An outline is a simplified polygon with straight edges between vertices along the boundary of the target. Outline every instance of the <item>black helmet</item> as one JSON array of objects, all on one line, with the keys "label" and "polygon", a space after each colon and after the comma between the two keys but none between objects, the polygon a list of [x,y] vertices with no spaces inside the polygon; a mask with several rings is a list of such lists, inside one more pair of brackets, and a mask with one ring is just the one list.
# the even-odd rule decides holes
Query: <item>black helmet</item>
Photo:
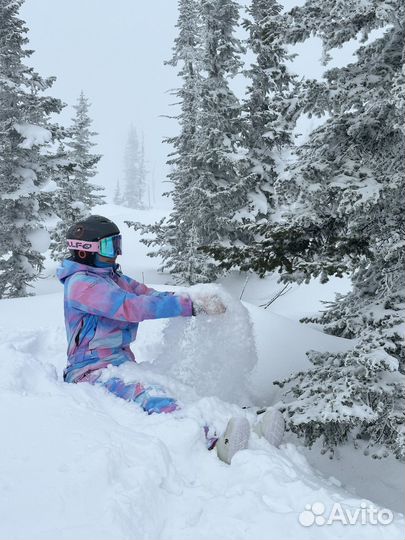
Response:
[{"label": "black helmet", "polygon": [[[107,218],[99,215],[94,215],[74,224],[67,230],[66,237],[69,240],[78,240],[92,242],[96,242],[104,238],[120,234],[120,231],[116,224]],[[85,264],[93,266],[95,254],[84,251],[76,250],[70,250],[72,260]]]}]

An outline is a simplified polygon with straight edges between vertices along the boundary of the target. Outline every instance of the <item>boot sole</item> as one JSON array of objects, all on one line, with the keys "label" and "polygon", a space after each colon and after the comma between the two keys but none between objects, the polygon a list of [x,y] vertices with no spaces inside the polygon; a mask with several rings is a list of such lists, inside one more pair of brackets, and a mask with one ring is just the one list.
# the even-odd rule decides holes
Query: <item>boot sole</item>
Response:
[{"label": "boot sole", "polygon": [[224,434],[219,440],[216,446],[218,458],[226,463],[230,464],[233,457],[239,450],[247,449],[250,435],[250,426],[248,420],[242,417],[238,418],[235,417],[230,419]]},{"label": "boot sole", "polygon": [[277,448],[281,443],[284,435],[285,429],[285,423],[283,415],[277,409],[273,409],[266,412],[263,416],[261,421],[260,426],[261,435],[271,444]]}]

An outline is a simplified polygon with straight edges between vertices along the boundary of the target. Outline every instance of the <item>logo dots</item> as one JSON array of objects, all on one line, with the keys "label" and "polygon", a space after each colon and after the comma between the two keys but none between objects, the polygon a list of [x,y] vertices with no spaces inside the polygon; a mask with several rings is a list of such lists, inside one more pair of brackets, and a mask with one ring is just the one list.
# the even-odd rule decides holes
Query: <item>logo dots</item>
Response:
[{"label": "logo dots", "polygon": [[322,514],[325,512],[325,507],[323,503],[319,502],[316,502],[311,505],[306,503],[305,510],[300,513],[298,519],[301,525],[307,527],[312,526],[314,523],[319,526],[325,525],[326,521]]}]

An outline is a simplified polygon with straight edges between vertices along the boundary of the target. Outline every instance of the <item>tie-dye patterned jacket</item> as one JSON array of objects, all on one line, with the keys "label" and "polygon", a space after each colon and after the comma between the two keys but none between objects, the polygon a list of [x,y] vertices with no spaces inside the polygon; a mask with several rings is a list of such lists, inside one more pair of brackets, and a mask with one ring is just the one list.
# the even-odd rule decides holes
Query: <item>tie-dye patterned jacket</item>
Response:
[{"label": "tie-dye patterned jacket", "polygon": [[63,376],[67,382],[77,382],[87,379],[93,371],[112,365],[118,365],[127,361],[136,361],[128,345],[135,340],[139,324],[142,320],[192,315],[192,303],[188,295],[176,295],[172,293],[155,291],[111,268],[96,268],[65,259],[57,272],[58,277],[64,285],[64,300],[65,320],[68,344],[68,364]]}]

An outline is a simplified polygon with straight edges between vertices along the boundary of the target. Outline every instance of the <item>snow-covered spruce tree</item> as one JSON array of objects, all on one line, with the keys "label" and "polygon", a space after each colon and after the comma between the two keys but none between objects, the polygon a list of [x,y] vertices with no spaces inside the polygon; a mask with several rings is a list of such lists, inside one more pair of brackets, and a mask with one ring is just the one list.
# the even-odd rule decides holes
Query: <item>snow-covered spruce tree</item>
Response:
[{"label": "snow-covered spruce tree", "polygon": [[52,145],[62,135],[62,130],[56,125],[49,123],[50,114],[59,113],[62,108],[61,101],[43,94],[55,82],[53,77],[44,79],[31,68],[26,66],[24,62],[33,52],[24,48],[28,42],[27,29],[19,16],[19,10],[24,0],[0,0],[0,231],[0,298],[23,296],[27,294],[27,287],[37,276],[43,268],[43,257],[40,252],[45,251],[47,247],[46,235],[43,225],[44,217],[50,213],[50,193],[41,192],[52,177],[54,164]]},{"label": "snow-covered spruce tree", "polygon": [[195,283],[212,281],[221,273],[216,262],[201,250],[217,242],[226,241],[232,237],[235,226],[232,220],[235,213],[242,205],[241,201],[246,193],[238,176],[237,161],[237,147],[239,143],[241,127],[239,102],[229,87],[229,79],[237,74],[241,66],[240,54],[243,49],[239,40],[233,35],[239,14],[238,4],[230,0],[179,1],[179,36],[176,40],[172,64],[181,64],[182,88],[175,93],[181,99],[181,112],[178,118],[181,126],[180,136],[168,140],[176,148],[168,163],[173,167],[170,177],[174,185],[172,196],[174,209],[167,221],[162,221],[151,227],[143,227],[139,224],[134,224],[145,233],[152,233],[154,238],[145,240],[145,244],[160,246],[157,253],[164,259],[163,269],[167,269],[181,282]]},{"label": "snow-covered spruce tree", "polygon": [[194,193],[191,189],[198,177],[198,169],[200,165],[195,152],[196,144],[197,118],[200,103],[201,67],[201,15],[198,0],[179,0],[178,4],[179,16],[177,24],[178,34],[173,47],[173,56],[166,64],[180,67],[178,74],[184,84],[173,92],[180,104],[180,113],[176,118],[180,125],[180,133],[174,137],[165,140],[174,148],[167,161],[171,168],[169,178],[173,186],[170,194],[173,200],[173,210],[167,220],[163,220],[151,226],[144,226],[138,223],[130,223],[150,238],[141,239],[146,245],[158,247],[150,255],[158,255],[163,259],[162,269],[171,272],[178,281],[192,284],[205,280],[202,271],[206,256],[196,251],[200,244],[196,237],[194,223]]},{"label": "snow-covered spruce tree", "polygon": [[180,65],[179,77],[184,81],[182,87],[173,92],[180,101],[182,110],[177,118],[180,125],[180,132],[178,136],[165,140],[175,148],[168,161],[171,168],[169,178],[173,185],[171,195],[173,202],[173,210],[167,221],[160,249],[164,262],[163,268],[169,270],[177,281],[192,284],[205,281],[203,268],[206,257],[198,251],[200,243],[196,237],[194,222],[194,192],[192,188],[197,181],[199,164],[196,154],[196,139],[198,115],[200,104],[202,57],[201,14],[199,1],[179,0],[179,17],[177,25],[179,33],[175,41],[172,58],[167,64],[174,66]]},{"label": "snow-covered spruce tree", "polygon": [[69,252],[66,245],[66,233],[71,224],[87,217],[90,213],[87,207],[77,199],[77,186],[72,180],[75,163],[72,159],[72,155],[63,142],[59,146],[57,153],[55,157],[56,166],[53,173],[53,179],[57,187],[53,197],[54,206],[53,208],[54,214],[58,219],[51,233],[50,253],[53,260],[59,261],[69,256]]},{"label": "snow-covered spruce tree", "polygon": [[263,241],[262,229],[267,231],[277,206],[274,187],[279,177],[279,171],[286,154],[293,145],[292,131],[300,111],[297,98],[298,84],[295,76],[290,73],[286,64],[292,57],[288,54],[284,43],[286,34],[285,19],[281,16],[282,6],[275,0],[253,0],[247,9],[248,17],[243,24],[248,32],[247,47],[255,56],[255,62],[244,72],[249,81],[246,97],[243,104],[242,143],[245,153],[239,162],[239,173],[243,181],[247,196],[246,205],[235,216],[235,225],[238,229],[237,242],[232,246],[216,246],[209,251],[227,268],[235,265],[247,269],[255,268],[261,259],[267,259],[266,245]]},{"label": "snow-covered spruce tree", "polygon": [[118,205],[122,204],[123,200],[123,198],[121,194],[120,184],[119,180],[117,180],[116,187],[113,200],[114,204]]},{"label": "snow-covered spruce tree", "polygon": [[[290,402],[286,405],[290,429],[305,437],[309,445],[322,438],[325,449],[332,449],[350,436],[376,458],[393,452],[400,460],[405,458],[404,401],[404,347],[403,343],[405,295],[404,262],[404,219],[403,154],[404,150],[403,115],[403,98],[397,90],[405,81],[402,73],[404,4],[398,0],[388,2],[311,0],[291,12],[292,42],[302,41],[313,32],[322,38],[326,52],[360,35],[364,44],[358,48],[356,60],[345,67],[327,70],[325,84],[310,83],[307,87],[306,110],[330,113],[325,123],[314,131],[305,145],[299,148],[297,162],[291,171],[292,192],[298,195],[294,213],[288,216],[290,225],[303,240],[303,248],[292,268],[297,279],[320,275],[326,280],[329,275],[352,270],[353,290],[346,296],[337,298],[320,319],[328,332],[357,340],[355,346],[346,353],[322,353],[311,351],[308,355],[315,368],[298,373],[280,384],[287,386]],[[381,29],[378,37],[367,43],[368,34],[375,29]]]},{"label": "snow-covered spruce tree", "polygon": [[241,107],[237,98],[230,88],[229,81],[240,71],[242,64],[240,57],[243,47],[239,39],[235,38],[235,31],[239,18],[239,5],[232,0],[201,0],[202,29],[202,74],[195,140],[195,157],[197,173],[191,186],[189,186],[193,219],[190,229],[204,252],[199,259],[205,265],[200,269],[201,281],[213,281],[223,272],[215,261],[205,251],[215,245],[228,243],[238,239],[234,219],[236,214],[246,203],[247,187],[239,174],[238,161],[238,154],[241,141]]},{"label": "snow-covered spruce tree", "polygon": [[124,204],[130,208],[139,209],[143,208],[143,201],[145,189],[145,178],[141,177],[140,162],[140,149],[137,134],[135,128],[131,125],[128,135],[127,143],[124,156],[124,181],[125,185],[124,190]]},{"label": "snow-covered spruce tree", "polygon": [[71,158],[75,165],[73,171],[73,181],[77,186],[78,201],[82,202],[89,210],[98,204],[103,204],[104,200],[104,196],[96,193],[104,189],[92,183],[91,180],[97,173],[96,167],[102,156],[91,152],[91,149],[96,146],[92,139],[98,134],[90,129],[93,122],[89,115],[90,102],[81,91],[77,104],[73,107],[76,112],[72,125],[70,137],[66,144],[67,148],[70,149]]},{"label": "snow-covered spruce tree", "polygon": [[139,184],[141,189],[142,201],[142,206],[145,207],[145,199],[147,191],[147,180],[148,172],[146,168],[145,153],[145,149],[144,134],[142,133],[139,152]]},{"label": "snow-covered spruce tree", "polygon": [[82,91],[74,108],[76,113],[72,121],[72,125],[68,132],[67,142],[59,148],[58,161],[58,168],[55,174],[55,181],[59,188],[55,195],[55,204],[54,211],[59,219],[51,235],[52,240],[50,248],[52,259],[59,260],[63,258],[68,254],[66,247],[66,232],[73,223],[88,216],[95,205],[103,203],[104,197],[97,193],[103,189],[90,181],[97,173],[96,167],[102,155],[92,153],[92,148],[96,145],[92,138],[98,134],[91,130],[92,121],[89,115],[89,101]]}]

